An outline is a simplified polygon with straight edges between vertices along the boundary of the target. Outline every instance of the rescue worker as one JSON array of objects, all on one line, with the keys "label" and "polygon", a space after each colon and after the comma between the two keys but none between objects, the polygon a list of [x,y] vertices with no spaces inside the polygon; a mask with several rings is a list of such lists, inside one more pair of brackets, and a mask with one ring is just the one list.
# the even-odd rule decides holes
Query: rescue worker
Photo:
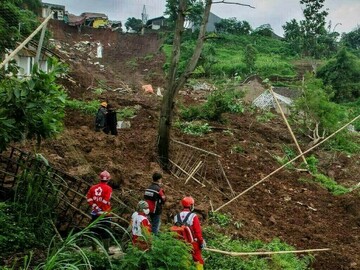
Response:
[{"label": "rescue worker", "polygon": [[99,131],[102,130],[105,132],[107,126],[106,119],[106,114],[108,113],[107,108],[107,102],[103,101],[105,102],[101,102],[101,105],[96,114],[95,123],[95,131]]},{"label": "rescue worker", "polygon": [[108,181],[112,178],[109,172],[105,170],[99,174],[100,183],[91,186],[87,194],[87,201],[91,208],[91,213],[92,223],[100,217],[103,217],[96,226],[92,228],[92,231],[102,240],[105,250],[109,252],[110,240],[110,235],[108,235],[107,230],[111,229],[111,217],[110,219],[111,206],[110,201],[112,193],[112,188],[108,185]]},{"label": "rescue worker", "polygon": [[160,173],[156,172],[152,175],[152,180],[153,180],[152,184],[145,190],[144,198],[148,204],[149,206],[150,211],[150,215],[149,215],[152,227],[152,232],[153,234],[157,234],[159,230],[161,221],[162,206],[164,205],[166,199],[164,190],[163,190],[161,186],[162,184],[162,176]]},{"label": "rescue worker", "polygon": [[149,239],[151,231],[151,225],[149,221],[147,216],[150,212],[148,203],[146,201],[140,200],[137,206],[137,212],[132,213],[131,224],[132,244],[142,250],[148,250],[149,248]]},{"label": "rescue worker", "polygon": [[111,104],[107,104],[107,108],[106,106],[107,111],[106,118],[105,116],[106,122],[106,128],[105,126],[104,131],[107,135],[109,133],[112,135],[116,135],[118,134],[117,129],[117,113],[116,111]]},{"label": "rescue worker", "polygon": [[191,243],[193,247],[192,252],[192,256],[196,266],[196,270],[202,270],[203,268],[204,262],[201,251],[205,246],[206,244],[202,236],[202,231],[200,222],[198,216],[194,213],[191,212],[194,210],[194,206],[195,200],[191,197],[184,197],[181,201],[182,207],[183,205],[183,210],[179,214],[174,217],[174,224],[181,223],[185,220],[187,216],[187,223],[191,230],[194,241]]}]

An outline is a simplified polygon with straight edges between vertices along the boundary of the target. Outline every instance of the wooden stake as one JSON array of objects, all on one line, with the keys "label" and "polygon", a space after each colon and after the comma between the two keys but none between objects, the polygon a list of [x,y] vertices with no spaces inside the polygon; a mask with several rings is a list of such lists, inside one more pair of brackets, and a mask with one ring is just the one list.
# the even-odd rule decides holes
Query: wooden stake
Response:
[{"label": "wooden stake", "polygon": [[274,174],[279,171],[285,167],[289,164],[296,160],[300,157],[309,152],[331,138],[339,132],[346,128],[349,125],[360,118],[360,115],[359,115],[333,133],[323,140],[310,148],[301,154],[300,154],[277,169],[250,187],[233,198],[229,201],[216,209],[215,212],[219,211],[221,209],[240,197],[241,196],[250,190],[264,181]]},{"label": "wooden stake", "polygon": [[202,165],[203,161],[200,161],[198,164],[190,174],[186,180],[185,183],[186,185],[187,183],[189,180],[189,179],[193,177],[193,176],[197,171],[201,165]]},{"label": "wooden stake", "polygon": [[209,248],[205,248],[203,249],[207,251],[214,252],[224,254],[232,256],[248,256],[267,255],[281,254],[300,253],[319,252],[323,251],[327,251],[331,250],[329,248],[317,249],[296,250],[290,251],[279,251],[255,252],[231,252],[215,249]]},{"label": "wooden stake", "polygon": [[[184,170],[179,166],[171,160],[169,158],[169,160],[173,165],[177,167],[183,172],[187,175],[189,175],[189,173]],[[193,179],[201,185],[203,186],[201,187],[205,187],[206,186],[193,176],[192,177]]]},{"label": "wooden stake", "polygon": [[[302,151],[294,134],[291,127],[290,126],[284,113],[279,103],[277,98],[276,97],[272,86],[270,86],[270,91],[275,101],[287,127],[293,140],[294,141],[299,152],[299,154],[302,154]],[[309,165],[308,164],[304,156],[302,155],[303,162],[307,165]]]},{"label": "wooden stake", "polygon": [[232,187],[229,180],[228,179],[226,175],[220,160],[219,159],[217,160],[223,175],[225,178],[229,186],[233,197],[236,195],[233,189],[232,188]]}]

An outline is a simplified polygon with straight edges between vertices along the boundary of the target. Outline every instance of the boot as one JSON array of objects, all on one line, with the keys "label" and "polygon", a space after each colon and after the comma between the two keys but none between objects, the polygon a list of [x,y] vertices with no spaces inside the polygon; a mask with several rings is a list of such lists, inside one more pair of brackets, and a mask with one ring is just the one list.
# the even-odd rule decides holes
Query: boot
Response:
[{"label": "boot", "polygon": [[200,262],[195,262],[196,270],[201,270],[205,269],[203,268],[203,264],[199,263]]}]

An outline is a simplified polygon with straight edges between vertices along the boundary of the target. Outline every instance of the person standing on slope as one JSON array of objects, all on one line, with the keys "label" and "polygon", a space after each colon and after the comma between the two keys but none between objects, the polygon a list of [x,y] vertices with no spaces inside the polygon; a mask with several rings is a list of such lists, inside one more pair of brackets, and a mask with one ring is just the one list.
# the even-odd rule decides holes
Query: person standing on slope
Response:
[{"label": "person standing on slope", "polygon": [[99,174],[100,183],[91,186],[87,194],[87,201],[91,208],[91,213],[92,223],[100,217],[103,217],[96,226],[91,229],[103,242],[104,247],[108,252],[110,244],[110,236],[107,231],[107,230],[111,229],[111,206],[110,201],[112,194],[112,188],[108,185],[108,181],[112,178],[109,172],[105,170]]},{"label": "person standing on slope", "polygon": [[96,114],[95,123],[95,131],[98,131],[103,130],[105,133],[107,125],[106,120],[106,116],[108,112],[107,109],[107,102],[103,101],[105,102],[101,102],[101,105]]},{"label": "person standing on slope", "polygon": [[186,220],[186,226],[189,227],[192,234],[192,238],[193,240],[191,244],[193,248],[192,251],[192,256],[196,266],[196,270],[203,270],[204,261],[202,257],[202,253],[201,251],[206,245],[204,240],[202,236],[202,231],[200,222],[198,216],[192,212],[194,210],[194,206],[195,200],[191,197],[184,197],[181,201],[182,207],[183,205],[183,210],[178,214],[174,218],[174,224],[183,224]]},{"label": "person standing on slope", "polygon": [[137,247],[142,250],[148,250],[150,246],[149,244],[150,238],[151,229],[151,225],[149,221],[147,216],[150,212],[148,203],[147,202],[142,200],[138,202],[137,208],[137,212],[132,213],[131,223],[131,227],[132,241],[133,245]]},{"label": "person standing on slope", "polygon": [[161,186],[162,184],[162,176],[159,172],[155,172],[152,177],[153,181],[151,185],[145,190],[144,198],[148,204],[149,205],[150,213],[150,219],[152,227],[152,232],[153,234],[157,234],[159,230],[161,221],[162,206],[164,205],[166,199],[164,190],[163,190]]}]

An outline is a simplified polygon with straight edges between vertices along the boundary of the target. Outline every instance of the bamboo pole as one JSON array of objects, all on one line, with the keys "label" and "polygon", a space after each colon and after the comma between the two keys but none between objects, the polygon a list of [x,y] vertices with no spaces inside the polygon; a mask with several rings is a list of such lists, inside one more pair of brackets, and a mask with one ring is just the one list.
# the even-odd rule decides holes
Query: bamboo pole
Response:
[{"label": "bamboo pole", "polygon": [[[293,140],[294,141],[299,152],[299,154],[302,154],[302,151],[294,134],[283,111],[277,98],[276,97],[272,86],[270,86],[270,91],[279,109],[285,123],[288,129]],[[303,161],[307,166],[308,164],[303,154],[302,156]]]},{"label": "bamboo pole", "polygon": [[229,180],[226,175],[220,160],[219,159],[217,160],[223,175],[225,178],[229,186],[233,197],[236,195],[233,189]]},{"label": "bamboo pole", "polygon": [[174,139],[172,139],[173,142],[186,146],[190,148],[192,148],[203,152],[209,154],[213,155],[217,157],[221,157],[221,156],[212,152],[208,151],[205,150],[191,145],[178,141]]},{"label": "bamboo pole", "polygon": [[[178,165],[171,160],[169,158],[169,160],[172,164],[178,168],[187,175],[189,175],[189,173],[187,172]],[[201,187],[205,187],[206,186],[193,176],[192,177],[193,179],[201,185],[203,186]]]},{"label": "bamboo pole", "polygon": [[53,13],[52,11],[49,16],[45,19],[33,33],[27,38],[11,53],[5,59],[0,65],[0,69],[10,61],[20,50],[24,48],[24,47],[47,23],[52,17]]},{"label": "bamboo pole", "polygon": [[331,138],[339,132],[346,128],[349,125],[360,118],[360,115],[359,115],[333,133],[323,140],[310,148],[301,154],[300,154],[277,169],[269,174],[253,185],[236,196],[226,203],[216,209],[215,212],[219,211],[221,209],[240,197],[241,196],[246,193],[253,188],[263,182],[271,176],[279,171],[285,167],[289,164],[296,160],[300,157],[309,152]]},{"label": "bamboo pole", "polygon": [[281,254],[300,253],[319,252],[323,251],[327,251],[331,250],[329,248],[315,249],[298,250],[288,251],[275,251],[255,252],[230,252],[216,249],[210,248],[204,248],[204,250],[217,253],[233,256],[248,256],[267,255]]},{"label": "bamboo pole", "polygon": [[187,183],[193,176],[197,171],[201,165],[202,165],[203,161],[200,161],[198,164],[193,170],[188,177],[185,182],[186,185]]}]

